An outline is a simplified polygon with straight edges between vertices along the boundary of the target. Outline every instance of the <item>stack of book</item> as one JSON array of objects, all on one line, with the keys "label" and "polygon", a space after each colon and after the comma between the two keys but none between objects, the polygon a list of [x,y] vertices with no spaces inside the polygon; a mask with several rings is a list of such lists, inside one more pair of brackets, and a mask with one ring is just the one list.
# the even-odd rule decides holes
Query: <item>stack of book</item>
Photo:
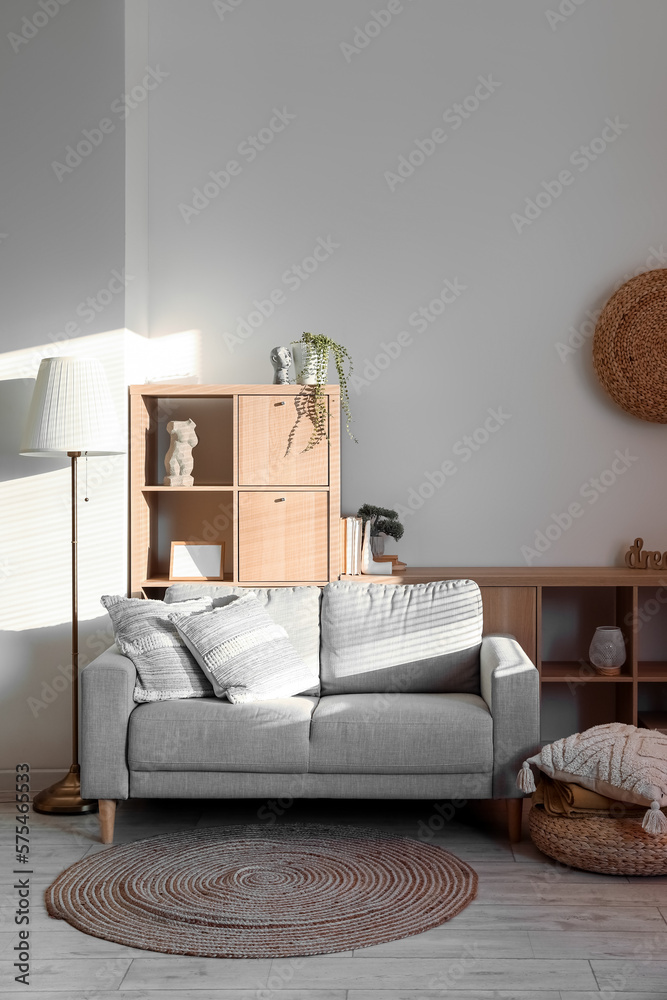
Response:
[{"label": "stack of book", "polygon": [[[341,517],[340,529],[340,575],[360,575],[362,571],[362,563],[361,556],[363,540],[364,524],[362,518],[355,516]],[[374,562],[387,564],[381,572],[388,576],[395,572],[402,572],[407,568],[405,563],[399,561],[397,556],[385,555],[374,557]]]},{"label": "stack of book", "polygon": [[361,571],[361,550],[363,538],[363,519],[355,516],[341,517],[341,527],[340,542],[341,546],[340,559],[341,575],[359,575]]}]

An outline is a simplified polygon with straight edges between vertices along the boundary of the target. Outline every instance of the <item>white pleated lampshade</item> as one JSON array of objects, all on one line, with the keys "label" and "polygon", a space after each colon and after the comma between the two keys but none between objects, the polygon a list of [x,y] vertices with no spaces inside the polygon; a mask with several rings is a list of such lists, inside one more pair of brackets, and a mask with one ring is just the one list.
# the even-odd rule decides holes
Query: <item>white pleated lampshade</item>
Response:
[{"label": "white pleated lampshade", "polygon": [[36,457],[60,457],[69,452],[84,452],[91,456],[124,453],[125,448],[105,373],[99,361],[95,359],[72,357],[53,357],[42,359],[38,372],[21,448],[21,454]]}]

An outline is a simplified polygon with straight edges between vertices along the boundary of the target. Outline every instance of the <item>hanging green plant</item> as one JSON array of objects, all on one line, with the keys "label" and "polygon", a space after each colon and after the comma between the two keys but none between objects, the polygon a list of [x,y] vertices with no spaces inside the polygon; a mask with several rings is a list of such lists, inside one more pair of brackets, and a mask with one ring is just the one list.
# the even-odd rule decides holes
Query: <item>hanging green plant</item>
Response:
[{"label": "hanging green plant", "polygon": [[[348,380],[353,370],[352,358],[346,348],[325,335],[304,332],[300,340],[292,343],[295,362],[297,383],[313,386],[312,404],[309,408],[309,415],[313,424],[313,431],[305,451],[312,450],[327,434],[327,408],[324,389],[327,382],[329,359],[333,356],[341,392],[341,406],[346,416],[346,430],[350,438],[357,443],[356,439],[350,429],[351,415],[349,399]],[[294,347],[302,349],[302,361],[297,362],[299,351],[294,351]]]}]

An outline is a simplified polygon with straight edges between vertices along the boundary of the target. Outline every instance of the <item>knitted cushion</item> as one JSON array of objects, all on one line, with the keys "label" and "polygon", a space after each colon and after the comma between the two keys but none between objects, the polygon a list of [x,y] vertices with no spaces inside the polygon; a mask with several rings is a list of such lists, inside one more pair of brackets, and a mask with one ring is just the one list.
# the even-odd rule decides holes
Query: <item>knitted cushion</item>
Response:
[{"label": "knitted cushion", "polygon": [[148,702],[182,698],[209,696],[213,694],[211,685],[184,643],[174,625],[167,619],[176,609],[194,611],[203,610],[211,606],[211,598],[202,598],[168,606],[161,601],[111,596],[103,596],[100,601],[110,615],[116,643],[121,653],[129,657],[136,667],[138,677],[133,699],[138,702]]},{"label": "knitted cushion", "polygon": [[621,723],[612,723],[598,726],[546,745],[541,752],[525,761],[517,781],[523,791],[535,791],[535,786],[529,765],[534,765],[552,778],[560,781],[574,782],[588,789],[613,799],[651,807],[644,819],[644,829],[657,833],[667,828],[667,820],[660,812],[660,806],[667,805],[667,736],[657,731],[639,728]]},{"label": "knitted cushion", "polygon": [[248,593],[225,606],[196,614],[181,613],[171,614],[170,618],[213,686],[216,697],[226,697],[232,704],[287,697],[301,693],[317,684],[318,675],[308,667],[288,640],[286,630],[274,622],[265,610],[256,595]]}]

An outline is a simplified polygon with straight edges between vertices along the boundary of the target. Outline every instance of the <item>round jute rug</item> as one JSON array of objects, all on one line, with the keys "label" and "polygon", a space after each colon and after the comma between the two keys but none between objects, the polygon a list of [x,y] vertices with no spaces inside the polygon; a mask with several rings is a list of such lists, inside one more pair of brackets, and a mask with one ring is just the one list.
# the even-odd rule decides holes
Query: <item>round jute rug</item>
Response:
[{"label": "round jute rug", "polygon": [[469,904],[477,893],[477,875],[470,866],[439,847],[367,829],[345,826],[289,825],[270,828],[255,826],[211,828],[166,835],[115,847],[88,857],[65,870],[45,892],[48,913],[91,935],[137,948],[167,953],[211,957],[263,958],[314,955],[367,947],[416,934],[449,920]]}]

